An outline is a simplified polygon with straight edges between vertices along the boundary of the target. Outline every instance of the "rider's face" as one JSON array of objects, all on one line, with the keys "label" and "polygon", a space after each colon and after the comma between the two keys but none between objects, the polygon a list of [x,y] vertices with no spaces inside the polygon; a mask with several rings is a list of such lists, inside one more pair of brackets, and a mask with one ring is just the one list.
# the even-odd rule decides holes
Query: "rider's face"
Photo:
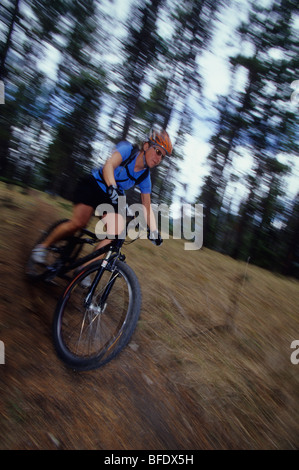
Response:
[{"label": "rider's face", "polygon": [[161,163],[162,158],[164,158],[166,154],[165,150],[157,146],[148,146],[146,150],[145,148],[145,153],[147,165],[151,168],[155,167]]}]

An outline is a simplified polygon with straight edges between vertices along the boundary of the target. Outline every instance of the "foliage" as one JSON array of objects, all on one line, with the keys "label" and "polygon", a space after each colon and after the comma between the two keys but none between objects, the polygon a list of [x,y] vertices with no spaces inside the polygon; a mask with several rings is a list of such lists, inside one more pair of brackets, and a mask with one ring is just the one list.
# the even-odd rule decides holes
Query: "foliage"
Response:
[{"label": "foliage", "polygon": [[[296,33],[297,3],[293,0],[272,0],[264,7],[251,1],[234,1],[188,0],[184,2],[165,0],[132,0],[126,17],[120,15],[118,0],[31,0],[4,0],[1,5],[0,30],[0,77],[5,83],[5,105],[0,107],[0,165],[2,177],[70,198],[77,178],[105,160],[117,139],[128,139],[142,143],[155,122],[170,131],[175,153],[152,172],[153,202],[171,202],[188,183],[180,173],[186,158],[186,146],[190,136],[198,136],[196,125],[199,115],[203,121],[211,106],[210,135],[207,140],[210,150],[206,157],[208,172],[202,177],[199,195],[193,199],[204,204],[204,242],[206,246],[245,260],[250,256],[254,262],[264,267],[294,274],[299,256],[295,218],[297,204],[285,195],[285,177],[293,172],[293,162],[298,151],[297,112],[288,104],[291,92],[288,85],[294,80],[293,71],[298,69],[298,42]],[[247,12],[232,29],[231,36],[234,47],[227,61],[231,78],[231,85],[227,94],[218,97],[218,103],[210,103],[205,95],[206,77],[200,60],[213,46],[213,42],[228,18],[228,12],[236,13],[245,8]],[[245,174],[239,167],[245,154],[250,156],[253,165]],[[242,184],[243,200],[235,201],[232,192]],[[247,77],[241,88],[238,78],[240,71]],[[200,173],[196,164],[198,156],[194,155],[194,173]],[[288,161],[280,157],[289,155]]]}]

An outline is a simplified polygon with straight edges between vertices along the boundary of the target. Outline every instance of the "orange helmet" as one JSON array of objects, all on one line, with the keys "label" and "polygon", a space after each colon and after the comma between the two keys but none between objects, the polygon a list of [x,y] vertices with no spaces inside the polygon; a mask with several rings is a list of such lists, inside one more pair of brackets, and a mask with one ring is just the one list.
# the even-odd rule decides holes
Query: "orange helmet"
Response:
[{"label": "orange helmet", "polygon": [[171,155],[173,148],[170,138],[168,134],[165,130],[162,129],[161,131],[154,129],[152,129],[149,136],[149,140],[151,144],[156,145],[162,148],[166,151],[166,154]]}]

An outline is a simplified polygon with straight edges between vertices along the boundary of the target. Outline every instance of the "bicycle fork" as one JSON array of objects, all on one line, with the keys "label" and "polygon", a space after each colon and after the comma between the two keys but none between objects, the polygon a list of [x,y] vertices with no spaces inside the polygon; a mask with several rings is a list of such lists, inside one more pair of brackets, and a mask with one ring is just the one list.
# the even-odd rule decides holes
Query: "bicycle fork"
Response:
[{"label": "bicycle fork", "polygon": [[[113,252],[109,251],[106,256],[102,263],[100,268],[97,272],[95,277],[85,298],[84,307],[88,309],[90,307],[95,290],[108,264],[108,260]],[[111,290],[113,286],[117,276],[113,270],[111,276],[102,294],[99,307],[103,311],[106,301]]]}]

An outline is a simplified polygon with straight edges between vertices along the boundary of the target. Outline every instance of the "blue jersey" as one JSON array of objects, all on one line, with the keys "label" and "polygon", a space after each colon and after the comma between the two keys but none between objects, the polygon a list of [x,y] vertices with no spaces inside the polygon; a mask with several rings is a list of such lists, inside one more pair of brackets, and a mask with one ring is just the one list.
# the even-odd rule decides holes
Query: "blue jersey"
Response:
[{"label": "blue jersey", "polygon": [[[122,158],[122,164],[114,170],[114,175],[118,188],[124,192],[132,187],[136,184],[136,180],[141,177],[144,172],[148,172],[147,173],[146,177],[139,183],[137,185],[143,194],[151,193],[151,184],[150,173],[146,169],[136,172],[134,170],[137,158],[139,151],[136,151],[136,154],[132,160],[126,165],[125,164],[126,160],[128,160],[131,154],[133,149],[133,145],[126,141],[122,141],[116,145],[116,150],[121,154]],[[99,185],[104,192],[107,192],[107,186],[104,181],[102,173],[103,167],[99,169],[95,169],[92,173],[96,180]],[[124,164],[125,166],[121,166]]]}]

